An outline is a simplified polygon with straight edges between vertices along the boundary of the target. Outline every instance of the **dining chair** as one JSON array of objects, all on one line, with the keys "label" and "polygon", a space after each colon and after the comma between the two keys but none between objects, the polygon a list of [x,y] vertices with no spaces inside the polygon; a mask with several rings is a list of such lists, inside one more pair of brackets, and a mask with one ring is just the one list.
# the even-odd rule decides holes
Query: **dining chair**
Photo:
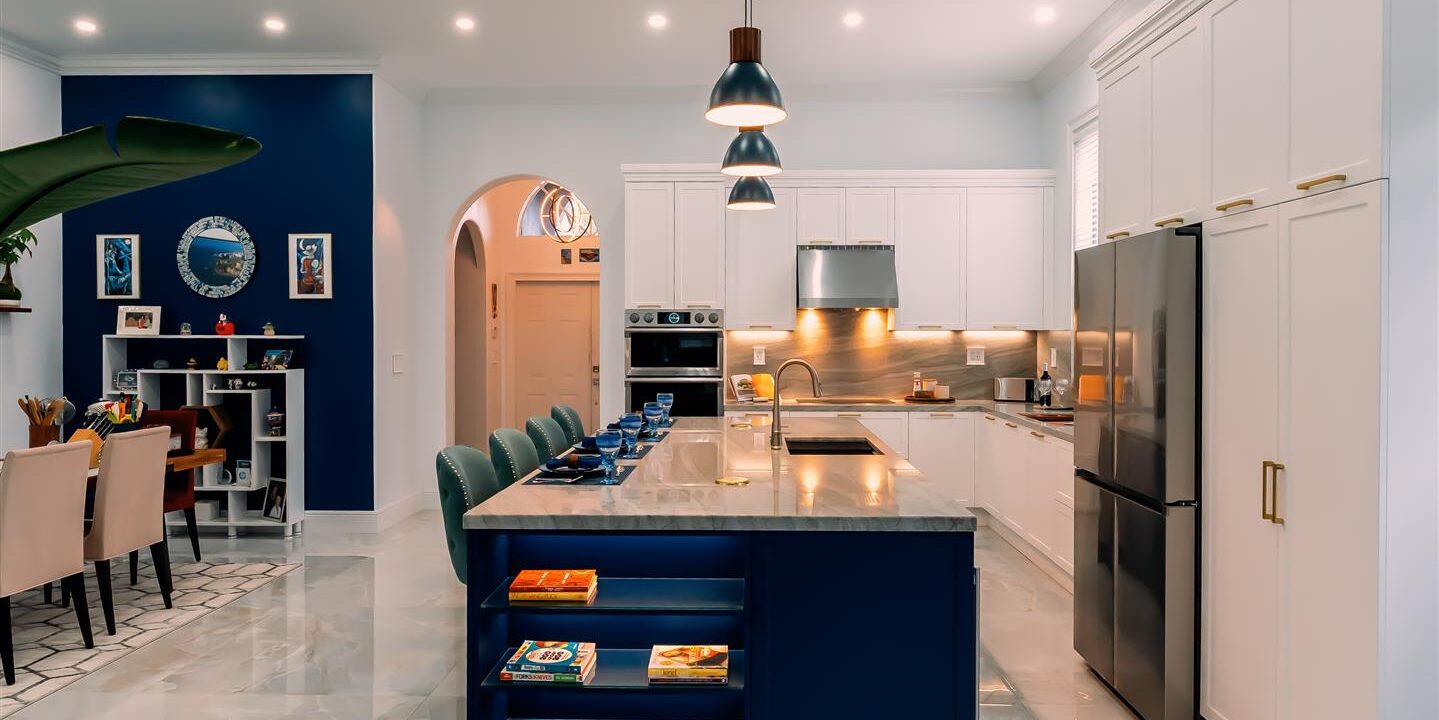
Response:
[{"label": "dining chair", "polygon": [[170,428],[162,426],[121,433],[113,433],[106,439],[96,484],[93,520],[85,536],[83,557],[95,565],[107,633],[115,635],[115,625],[110,560],[148,546],[153,560],[165,608],[173,608],[169,558],[162,513],[167,449],[169,444]]},{"label": "dining chair", "polygon": [[526,433],[535,446],[542,462],[555,458],[569,448],[570,444],[566,439],[566,435],[560,424],[550,417],[540,416],[532,416],[526,422]]},{"label": "dining chair", "polygon": [[526,434],[512,428],[502,428],[493,432],[489,438],[490,454],[501,488],[507,487],[537,469],[540,462],[535,445]]},{"label": "dining chair", "polygon": [[568,445],[572,445],[581,441],[585,435],[584,423],[579,412],[571,406],[564,404],[555,404],[550,411],[551,416],[564,430]]},{"label": "dining chair", "polygon": [[440,500],[447,544],[454,571],[462,584],[467,584],[467,545],[463,522],[464,514],[500,491],[501,487],[492,462],[479,449],[463,445],[456,445],[444,449],[437,454],[436,465]]},{"label": "dining chair", "polygon": [[86,649],[94,647],[84,584],[84,562],[82,548],[90,448],[89,444],[59,444],[32,449],[8,452],[0,472],[0,654],[3,658],[3,674],[7,684],[15,684],[14,654],[11,629],[10,598],[15,594],[59,580],[66,597],[70,596]]},{"label": "dining chair", "polygon": [[[165,476],[163,510],[166,514],[178,511],[183,514],[194,557],[197,562],[202,559],[201,555],[195,505],[196,501],[195,483],[196,469],[181,471],[167,471]],[[194,410],[149,410],[143,414],[142,427],[166,426],[170,427],[170,450],[194,452],[198,415]],[[131,585],[135,584],[137,563],[131,562]]]}]

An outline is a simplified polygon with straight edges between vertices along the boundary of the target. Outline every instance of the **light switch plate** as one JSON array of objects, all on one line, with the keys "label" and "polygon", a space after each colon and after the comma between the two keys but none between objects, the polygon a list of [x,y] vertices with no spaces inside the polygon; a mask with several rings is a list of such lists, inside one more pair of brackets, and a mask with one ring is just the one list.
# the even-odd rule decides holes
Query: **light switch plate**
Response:
[{"label": "light switch plate", "polygon": [[967,365],[985,365],[985,347],[971,347],[967,349]]},{"label": "light switch plate", "polygon": [[766,346],[754,346],[752,364],[756,366],[762,366],[766,364]]}]

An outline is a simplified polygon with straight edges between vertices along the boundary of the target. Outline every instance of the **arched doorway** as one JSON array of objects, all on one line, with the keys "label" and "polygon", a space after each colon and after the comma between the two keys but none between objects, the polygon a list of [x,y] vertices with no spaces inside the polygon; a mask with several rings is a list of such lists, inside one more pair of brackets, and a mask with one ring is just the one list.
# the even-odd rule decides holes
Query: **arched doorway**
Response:
[{"label": "arched doorway", "polygon": [[[457,212],[450,228],[446,300],[447,432],[450,442],[486,448],[488,434],[498,427],[522,427],[527,416],[548,414],[551,403],[571,404],[592,426],[598,413],[598,369],[599,237],[591,225],[565,225],[576,217],[587,218],[587,209],[563,185],[533,174],[500,178],[479,188]],[[535,216],[537,203],[555,212],[538,223]],[[574,201],[555,203],[557,197]]]}]

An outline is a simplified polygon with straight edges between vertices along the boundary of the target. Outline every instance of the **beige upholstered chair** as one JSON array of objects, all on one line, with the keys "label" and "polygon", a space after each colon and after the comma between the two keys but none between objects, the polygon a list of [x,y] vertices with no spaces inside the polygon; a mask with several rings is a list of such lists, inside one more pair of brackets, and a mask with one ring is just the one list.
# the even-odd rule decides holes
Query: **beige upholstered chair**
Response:
[{"label": "beige upholstered chair", "polygon": [[115,635],[110,559],[149,546],[165,605],[172,608],[169,556],[163,526],[163,496],[170,431],[165,425],[137,431],[111,434],[105,442],[96,485],[93,522],[84,536],[84,559],[95,563],[98,583],[107,630],[110,635]]},{"label": "beige upholstered chair", "polygon": [[15,684],[14,662],[10,618],[10,596],[60,579],[64,593],[71,597],[86,648],[94,647],[84,589],[82,545],[90,448],[88,444],[66,444],[9,452],[0,471],[0,622],[0,652],[6,684]]}]

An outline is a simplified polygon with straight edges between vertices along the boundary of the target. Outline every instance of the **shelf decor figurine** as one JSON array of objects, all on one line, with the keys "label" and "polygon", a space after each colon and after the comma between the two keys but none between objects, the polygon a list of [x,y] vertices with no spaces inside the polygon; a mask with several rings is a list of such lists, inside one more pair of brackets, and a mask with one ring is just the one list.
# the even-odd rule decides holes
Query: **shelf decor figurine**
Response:
[{"label": "shelf decor figurine", "polygon": [[284,420],[285,416],[283,412],[279,411],[277,406],[272,408],[270,412],[266,414],[266,420],[269,431],[269,436],[274,437],[282,437],[284,434]]},{"label": "shelf decor figurine", "polygon": [[186,362],[186,368],[192,370],[197,369],[198,365],[197,359],[193,357],[189,357]]},{"label": "shelf decor figurine", "polygon": [[276,335],[276,330],[274,325],[270,322],[266,322],[262,327],[262,331],[265,336],[272,336]]},{"label": "shelf decor figurine", "polygon": [[223,336],[235,335],[235,324],[229,320],[226,314],[221,313],[215,327],[215,334]]},{"label": "shelf decor figurine", "polygon": [[180,325],[180,334],[184,336],[189,336],[193,333],[191,324],[188,322],[182,322]]},{"label": "shelf decor figurine", "polygon": [[228,370],[229,366],[228,359],[224,357],[220,357],[215,366],[217,370],[224,371]]}]

